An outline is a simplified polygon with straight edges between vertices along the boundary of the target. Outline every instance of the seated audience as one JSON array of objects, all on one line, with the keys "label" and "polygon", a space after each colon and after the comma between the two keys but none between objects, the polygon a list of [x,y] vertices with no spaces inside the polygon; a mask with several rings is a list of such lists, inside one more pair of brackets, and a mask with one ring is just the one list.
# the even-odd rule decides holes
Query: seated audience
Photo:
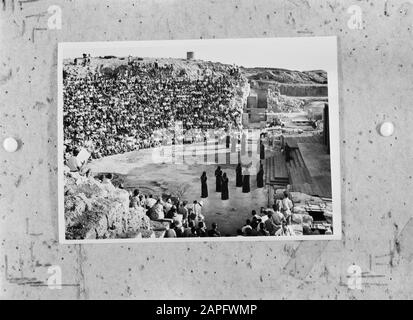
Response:
[{"label": "seated audience", "polygon": [[262,219],[261,216],[257,214],[256,210],[252,210],[252,219],[256,218],[255,219],[259,221],[263,220]]},{"label": "seated audience", "polygon": [[153,196],[151,193],[148,198],[147,197],[145,205],[147,209],[150,209],[151,208],[156,204],[157,200],[153,198]]},{"label": "seated audience", "polygon": [[198,225],[197,233],[198,237],[207,237],[208,235],[206,226],[204,222],[199,222]]},{"label": "seated audience", "polygon": [[208,231],[208,236],[211,237],[220,237],[221,235],[219,231],[218,232],[218,228],[217,223],[213,222],[215,223],[212,223],[211,227],[213,228]]},{"label": "seated audience", "polygon": [[158,199],[153,207],[152,206],[150,210],[150,218],[153,220],[163,219],[165,218],[164,213],[164,209],[160,199]]},{"label": "seated audience", "polygon": [[[75,151],[88,145],[93,159],[102,157],[171,143],[174,138],[166,133],[168,128],[173,127],[175,121],[182,122],[184,136],[199,129],[201,138],[208,129],[241,128],[241,120],[242,106],[231,103],[236,95],[237,89],[247,81],[239,71],[238,67],[225,65],[212,65],[212,74],[201,74],[198,78],[189,78],[185,72],[177,71],[173,64],[157,64],[150,62],[129,64],[110,74],[104,74],[99,71],[83,73],[65,69],[63,80],[63,104],[64,140],[65,150],[64,157],[67,161]],[[70,170],[78,170],[76,162],[71,159]]]},{"label": "seated audience", "polygon": [[174,229],[174,225],[167,224],[166,226],[166,230],[164,236],[164,238],[176,238],[177,236],[177,235]]},{"label": "seated audience", "polygon": [[262,221],[259,225],[258,235],[263,236],[268,236],[270,235],[268,231],[267,231],[264,223]]},{"label": "seated audience", "polygon": [[184,231],[184,230],[183,226],[181,222],[177,220],[176,219],[173,223],[174,225],[174,229],[177,237],[183,237]]},{"label": "seated audience", "polygon": [[252,229],[251,224],[251,220],[249,219],[247,219],[245,224],[241,229],[242,233],[245,235],[247,231],[247,229],[251,230]]}]

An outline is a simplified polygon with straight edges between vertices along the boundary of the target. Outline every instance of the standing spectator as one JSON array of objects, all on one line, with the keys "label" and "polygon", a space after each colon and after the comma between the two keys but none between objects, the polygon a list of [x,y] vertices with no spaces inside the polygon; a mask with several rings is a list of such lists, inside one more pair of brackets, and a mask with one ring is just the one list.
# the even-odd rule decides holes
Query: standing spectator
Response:
[{"label": "standing spectator", "polygon": [[140,204],[139,195],[139,191],[138,189],[134,189],[132,196],[130,200],[130,206],[131,208],[135,208],[139,206]]},{"label": "standing spectator", "polygon": [[284,191],[283,196],[284,196],[281,203],[281,211],[286,219],[287,223],[290,224],[292,215],[293,203],[289,197],[289,195],[288,191]]},{"label": "standing spectator", "polygon": [[198,202],[197,200],[194,200],[193,205],[193,212],[196,216],[201,215],[202,215],[202,211],[203,203],[202,201]]},{"label": "standing spectator", "polygon": [[182,219],[183,223],[189,222],[188,221],[188,214],[187,201],[183,201],[182,203],[180,202],[178,206],[178,214],[182,215]]},{"label": "standing spectator", "polygon": [[199,202],[195,200],[193,206],[192,215],[191,213],[190,220],[194,220],[195,225],[198,225],[199,222],[203,222],[204,221],[204,217],[202,213],[202,209],[203,203],[202,201]]}]

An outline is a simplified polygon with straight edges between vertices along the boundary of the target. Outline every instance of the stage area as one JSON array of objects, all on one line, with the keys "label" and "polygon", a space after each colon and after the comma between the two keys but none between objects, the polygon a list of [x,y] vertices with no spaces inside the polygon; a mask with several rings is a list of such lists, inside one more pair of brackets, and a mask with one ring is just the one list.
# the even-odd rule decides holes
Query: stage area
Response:
[{"label": "stage area", "polygon": [[[229,182],[229,200],[221,201],[221,194],[215,192],[215,171],[217,164],[213,162],[203,163],[204,156],[198,152],[194,158],[196,162],[192,164],[157,163],[153,163],[153,155],[161,154],[159,149],[145,149],[141,150],[107,157],[93,161],[88,165],[94,173],[111,172],[120,176],[124,183],[124,187],[128,189],[138,188],[144,193],[156,196],[179,192],[183,193],[182,200],[188,200],[189,204],[196,200],[201,200],[201,186],[200,177],[203,171],[207,172],[209,197],[203,200],[204,206],[202,212],[205,216],[208,228],[215,221],[222,235],[236,235],[236,230],[244,225],[246,219],[251,217],[251,212],[254,208],[258,213],[261,207],[266,207],[268,198],[267,188],[256,189],[256,175],[252,173],[250,178],[251,188],[251,193],[242,193],[242,188],[235,188],[235,169],[237,161],[228,164],[220,162],[221,169],[228,174]],[[236,149],[236,154],[232,153],[222,145],[213,148],[218,150],[219,159],[238,159],[239,145]],[[252,152],[243,158],[245,162],[252,162],[259,165],[259,154]],[[172,150],[163,150],[168,153]],[[185,149],[187,153],[191,149]]]}]

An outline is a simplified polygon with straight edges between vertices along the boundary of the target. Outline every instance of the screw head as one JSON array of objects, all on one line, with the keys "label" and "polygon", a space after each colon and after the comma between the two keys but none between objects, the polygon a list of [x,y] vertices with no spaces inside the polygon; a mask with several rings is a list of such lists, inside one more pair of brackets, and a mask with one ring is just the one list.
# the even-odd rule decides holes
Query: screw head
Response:
[{"label": "screw head", "polygon": [[391,136],[394,132],[394,124],[391,122],[383,122],[380,126],[380,134],[385,137]]},{"label": "screw head", "polygon": [[15,152],[18,148],[18,143],[16,139],[12,137],[7,137],[3,142],[3,147],[5,150],[6,151],[10,153]]}]

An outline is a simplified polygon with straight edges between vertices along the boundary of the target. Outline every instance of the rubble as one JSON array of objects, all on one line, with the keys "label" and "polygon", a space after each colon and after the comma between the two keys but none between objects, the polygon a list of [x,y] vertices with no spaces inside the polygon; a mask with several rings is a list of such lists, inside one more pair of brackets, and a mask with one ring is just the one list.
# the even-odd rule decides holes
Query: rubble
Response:
[{"label": "rubble", "polygon": [[281,95],[279,91],[270,87],[268,93],[268,105],[269,109],[273,112],[282,112],[284,113],[301,112],[304,110],[305,101],[303,99]]}]

